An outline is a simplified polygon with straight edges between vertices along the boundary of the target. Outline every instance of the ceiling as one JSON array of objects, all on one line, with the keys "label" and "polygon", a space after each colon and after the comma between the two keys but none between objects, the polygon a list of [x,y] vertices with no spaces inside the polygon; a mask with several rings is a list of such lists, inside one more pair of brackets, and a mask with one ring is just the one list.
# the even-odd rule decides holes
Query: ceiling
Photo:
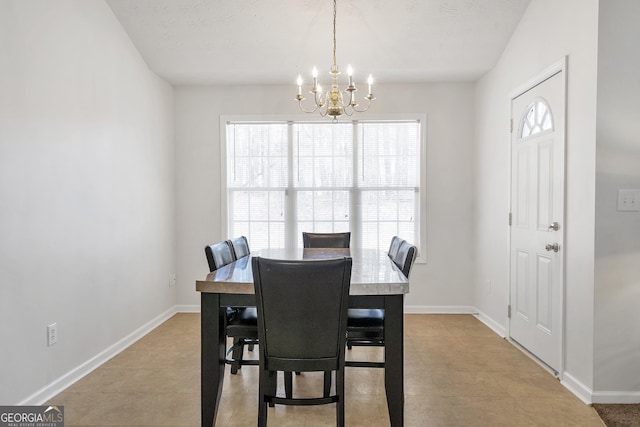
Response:
[{"label": "ceiling", "polygon": [[[214,84],[293,84],[298,74],[309,80],[312,67],[317,66],[321,77],[328,74],[332,62],[333,38],[332,31],[333,5],[331,0],[106,0],[148,65],[156,73],[175,85]],[[377,83],[407,83],[445,81],[475,81],[494,66],[531,0],[337,0],[337,64],[343,72],[351,63],[356,83],[364,84],[367,74],[372,73]]]}]

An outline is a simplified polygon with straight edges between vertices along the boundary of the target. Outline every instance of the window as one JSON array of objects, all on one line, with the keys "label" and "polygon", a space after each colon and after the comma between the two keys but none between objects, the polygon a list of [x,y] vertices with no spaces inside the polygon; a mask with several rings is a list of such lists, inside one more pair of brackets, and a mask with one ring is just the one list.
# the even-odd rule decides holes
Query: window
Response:
[{"label": "window", "polygon": [[552,116],[549,107],[545,100],[541,99],[536,99],[533,103],[528,106],[523,117],[522,117],[519,128],[520,129],[519,136],[522,139],[553,129]]},{"label": "window", "polygon": [[253,250],[272,247],[302,247],[302,231],[317,232],[331,232],[352,231],[352,247],[387,249],[393,236],[398,235],[419,245],[421,238],[421,194],[423,174],[422,120],[403,120],[399,121],[363,121],[348,123],[308,122],[276,122],[262,123],[235,121],[226,122],[226,205],[227,231],[229,236],[246,235]]}]

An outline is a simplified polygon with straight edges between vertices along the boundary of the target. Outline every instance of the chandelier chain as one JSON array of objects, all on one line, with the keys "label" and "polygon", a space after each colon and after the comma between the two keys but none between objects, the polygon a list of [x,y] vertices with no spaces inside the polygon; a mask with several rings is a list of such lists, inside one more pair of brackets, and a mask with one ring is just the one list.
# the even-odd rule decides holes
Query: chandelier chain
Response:
[{"label": "chandelier chain", "polygon": [[333,3],[334,12],[333,15],[333,65],[335,66],[337,65],[336,54],[336,27],[337,7],[337,0],[334,0]]}]

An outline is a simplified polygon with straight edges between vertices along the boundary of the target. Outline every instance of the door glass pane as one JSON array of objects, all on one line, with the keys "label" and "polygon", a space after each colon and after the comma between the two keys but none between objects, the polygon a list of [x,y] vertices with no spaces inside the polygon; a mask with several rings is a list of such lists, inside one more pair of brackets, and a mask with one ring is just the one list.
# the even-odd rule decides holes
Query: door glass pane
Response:
[{"label": "door glass pane", "polygon": [[548,130],[552,130],[553,124],[552,114],[547,103],[544,99],[539,98],[528,106],[521,120],[519,128],[519,138],[522,139]]}]

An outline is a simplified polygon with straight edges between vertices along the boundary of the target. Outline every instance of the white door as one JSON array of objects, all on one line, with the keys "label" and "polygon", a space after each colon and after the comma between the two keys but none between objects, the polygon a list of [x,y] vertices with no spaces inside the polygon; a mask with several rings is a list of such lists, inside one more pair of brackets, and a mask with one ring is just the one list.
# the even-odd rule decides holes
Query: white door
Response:
[{"label": "white door", "polygon": [[512,99],[511,176],[510,279],[510,337],[556,372],[560,371],[562,351],[563,273],[564,166],[564,72],[560,71],[516,97]]}]

